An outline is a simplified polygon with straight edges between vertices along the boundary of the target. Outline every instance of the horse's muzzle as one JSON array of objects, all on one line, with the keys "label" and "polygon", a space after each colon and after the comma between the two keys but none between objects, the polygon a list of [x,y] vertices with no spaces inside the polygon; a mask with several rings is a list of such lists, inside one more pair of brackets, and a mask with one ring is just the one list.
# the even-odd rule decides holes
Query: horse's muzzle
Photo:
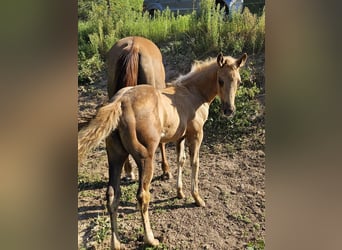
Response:
[{"label": "horse's muzzle", "polygon": [[229,117],[233,116],[233,115],[235,112],[235,107],[227,104],[223,104],[222,106],[222,110],[224,115]]}]

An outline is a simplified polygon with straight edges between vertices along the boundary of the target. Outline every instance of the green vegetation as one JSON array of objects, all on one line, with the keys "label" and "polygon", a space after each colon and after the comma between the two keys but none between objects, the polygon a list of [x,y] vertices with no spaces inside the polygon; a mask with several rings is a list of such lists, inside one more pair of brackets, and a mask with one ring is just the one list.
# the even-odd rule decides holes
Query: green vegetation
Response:
[{"label": "green vegetation", "polygon": [[219,98],[216,98],[210,106],[209,117],[204,127],[205,133],[211,134],[210,138],[205,138],[205,140],[216,140],[218,137],[222,141],[228,142],[225,148],[228,154],[232,154],[245,146],[245,142],[246,140],[254,150],[264,149],[264,135],[265,131],[264,124],[264,118],[262,115],[262,106],[256,99],[256,97],[261,91],[257,84],[250,75],[250,69],[248,68],[242,68],[240,73],[242,81],[242,85],[238,88],[236,97],[235,99],[236,111],[233,117],[231,118],[222,115],[221,108],[221,103]]},{"label": "green vegetation", "polygon": [[[103,180],[103,176],[99,174],[93,174],[95,173],[89,174],[89,173],[85,171],[86,172],[79,172],[78,175],[78,190],[81,191],[85,191],[89,189],[93,189],[102,188],[104,187],[106,182]],[[87,196],[87,192],[81,192],[81,194]]]},{"label": "green vegetation", "polygon": [[264,240],[260,239],[258,240],[256,240],[252,242],[249,242],[247,245],[246,250],[264,250],[265,248],[265,244]]},{"label": "green vegetation", "polygon": [[213,0],[201,1],[201,12],[187,15],[180,15],[176,16],[168,10],[156,14],[154,18],[150,18],[149,13],[142,13],[142,4],[143,0],[135,0],[131,1],[121,0],[99,0],[95,1],[85,0],[78,1],[79,6],[78,13],[79,20],[78,25],[78,43],[79,47],[78,56],[78,61],[79,71],[78,78],[80,83],[91,83],[95,81],[104,68],[104,62],[105,54],[114,43],[121,38],[132,35],[143,36],[150,39],[156,43],[160,43],[179,42],[179,48],[186,49],[192,59],[198,59],[209,53],[221,51],[227,54],[239,53],[243,51],[250,53],[258,52],[264,50],[265,26],[265,16],[264,11],[260,16],[255,14],[251,14],[247,8],[242,14],[234,14],[228,18],[225,14],[216,7]]},{"label": "green vegetation", "polygon": [[169,249],[165,244],[161,243],[157,246],[156,247],[152,247],[148,246],[144,247],[145,250],[165,250]]},{"label": "green vegetation", "polygon": [[136,196],[138,189],[138,182],[135,182],[129,185],[121,186],[121,191],[122,193],[121,200],[126,202],[137,203]]},{"label": "green vegetation", "polygon": [[110,220],[108,216],[102,216],[98,215],[97,218],[96,218],[93,220],[94,226],[92,230],[93,238],[98,244],[102,243],[106,237],[110,234],[111,227],[110,226]]}]

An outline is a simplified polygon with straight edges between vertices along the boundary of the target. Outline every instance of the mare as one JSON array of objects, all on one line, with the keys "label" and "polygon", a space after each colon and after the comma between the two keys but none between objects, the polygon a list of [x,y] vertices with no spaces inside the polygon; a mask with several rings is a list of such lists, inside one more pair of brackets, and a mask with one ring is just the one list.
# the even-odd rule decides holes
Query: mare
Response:
[{"label": "mare", "polygon": [[[130,37],[126,37],[116,42],[108,52],[107,55],[107,75],[108,79],[107,84],[107,90],[109,99],[111,99],[122,87],[133,86],[140,84],[149,84],[158,89],[165,88],[165,72],[162,60],[162,56],[158,47],[151,41],[145,38],[136,36],[132,36]],[[168,179],[172,177],[169,168],[169,164],[167,161],[165,151],[165,144],[161,142],[160,147],[162,158],[163,179]],[[130,162],[127,158],[124,167],[127,179],[135,179]],[[111,151],[111,147],[107,147],[108,155],[113,154]]]},{"label": "mare", "polygon": [[110,150],[116,154],[109,154],[109,181],[107,191],[107,207],[110,215],[112,232],[111,243],[113,249],[120,249],[120,243],[118,235],[117,214],[121,192],[120,185],[120,176],[123,165],[130,153],[137,164],[139,173],[139,184],[137,194],[138,206],[141,214],[144,227],[144,242],[149,245],[156,246],[160,242],[154,237],[150,224],[148,210],[150,198],[150,185],[154,169],[153,160],[159,142],[176,142],[178,171],[177,182],[177,198],[184,198],[182,187],[182,171],[185,161],[185,140],[189,146],[190,162],[192,170],[191,179],[191,193],[197,206],[205,207],[205,202],[200,196],[198,188],[199,151],[203,136],[203,127],[208,116],[210,104],[217,95],[221,100],[221,109],[225,115],[230,116],[235,112],[235,97],[238,86],[241,81],[239,70],[245,63],[248,54],[244,54],[238,58],[223,56],[221,52],[216,58],[194,64],[188,74],[179,77],[172,86],[158,90],[149,85],[140,85],[121,89],[108,104],[99,109],[95,118],[90,122],[89,126],[79,131],[78,155],[80,162],[88,150],[99,144],[102,139],[107,139],[107,150]]}]

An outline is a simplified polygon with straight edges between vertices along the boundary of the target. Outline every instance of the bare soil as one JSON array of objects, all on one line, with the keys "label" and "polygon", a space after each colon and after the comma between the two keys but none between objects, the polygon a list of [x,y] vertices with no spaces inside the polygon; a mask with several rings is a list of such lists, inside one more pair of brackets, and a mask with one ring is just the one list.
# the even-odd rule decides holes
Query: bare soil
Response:
[{"label": "bare soil", "polygon": [[[185,166],[183,178],[183,187],[186,198],[181,200],[176,198],[176,181],[177,171],[175,145],[171,143],[167,145],[167,156],[174,179],[161,180],[160,175],[162,174],[159,148],[156,154],[154,177],[151,187],[151,201],[149,209],[151,223],[154,234],[161,242],[159,247],[149,249],[263,249],[265,234],[265,155],[264,151],[253,146],[252,140],[239,150],[232,151],[229,142],[209,131],[205,131],[200,153],[199,189],[202,197],[206,203],[206,207],[196,207],[190,193],[190,181],[191,171],[188,160]],[[109,249],[110,234],[109,219],[105,206],[106,185],[108,178],[108,168],[104,142],[99,147],[91,152],[88,157],[79,169],[78,222],[78,241],[79,249]],[[119,209],[119,232],[121,242],[126,249],[145,249],[143,241],[143,230],[141,217],[136,208],[135,194],[137,190],[137,182],[122,184],[123,193]],[[84,122],[95,114],[96,108],[107,100],[106,91],[106,80],[102,80],[93,85],[79,86],[79,124]],[[178,74],[187,72],[191,65],[172,64],[172,58],[166,63],[167,81]],[[264,87],[264,60],[262,54],[248,60],[253,60],[256,80]],[[264,134],[252,136],[259,137],[264,144]],[[261,95],[261,103],[264,104],[264,95]],[[138,176],[136,167],[134,173]]]}]

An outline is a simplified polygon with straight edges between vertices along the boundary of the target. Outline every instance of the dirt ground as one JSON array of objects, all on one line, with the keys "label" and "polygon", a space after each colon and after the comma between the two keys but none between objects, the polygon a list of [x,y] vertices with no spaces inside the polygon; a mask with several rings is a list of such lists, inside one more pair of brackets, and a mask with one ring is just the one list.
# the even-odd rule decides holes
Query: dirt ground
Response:
[{"label": "dirt ground", "polygon": [[[176,198],[176,181],[177,171],[175,146],[171,143],[167,144],[167,157],[170,164],[173,178],[169,180],[162,180],[158,177],[162,174],[160,161],[161,156],[158,148],[156,155],[154,177],[151,187],[151,201],[149,209],[151,223],[154,234],[161,242],[160,246],[155,248],[146,248],[143,243],[143,229],[141,217],[136,208],[136,201],[135,196],[137,189],[137,182],[122,184],[122,197],[119,209],[119,232],[121,242],[126,249],[251,249],[264,249],[265,229],[265,155],[264,151],[251,146],[232,152],[226,142],[219,138],[213,138],[209,132],[205,130],[204,139],[200,151],[199,191],[206,203],[206,207],[196,207],[190,192],[190,183],[191,169],[187,160],[183,174],[183,188],[186,198],[181,200]],[[106,185],[108,178],[108,170],[104,142],[99,147],[91,152],[83,164],[79,167],[78,224],[78,249],[109,249],[110,234],[109,218],[105,206]],[[96,112],[96,107],[106,101],[106,81],[104,79],[93,85],[79,86],[79,115],[78,122],[82,123]],[[257,81],[264,82],[263,71],[264,60],[262,56],[257,56],[252,59],[256,68],[255,76]],[[173,77],[177,74],[177,67],[166,61],[167,80]],[[264,96],[261,103],[264,104]],[[137,168],[135,172],[137,177]]]}]

